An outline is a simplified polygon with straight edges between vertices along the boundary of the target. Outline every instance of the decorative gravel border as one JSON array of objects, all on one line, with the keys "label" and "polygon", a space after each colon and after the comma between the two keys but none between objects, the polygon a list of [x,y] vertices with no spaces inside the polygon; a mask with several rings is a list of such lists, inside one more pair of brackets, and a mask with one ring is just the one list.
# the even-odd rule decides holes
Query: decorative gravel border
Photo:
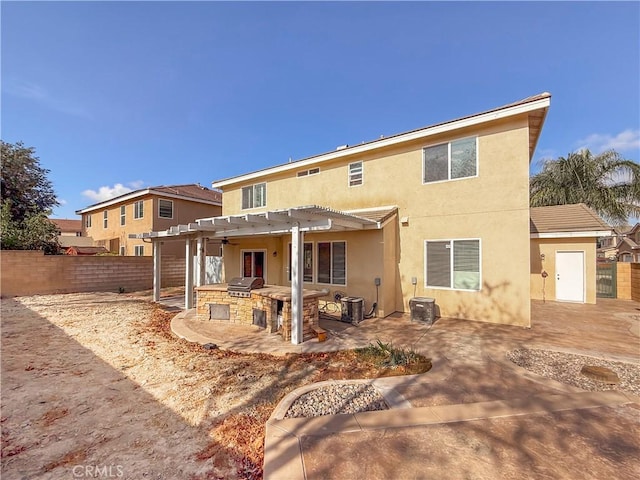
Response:
[{"label": "decorative gravel border", "polygon": [[[506,358],[515,364],[535,374],[589,391],[607,391],[614,390],[627,392],[640,396],[640,364],[627,362],[617,361],[577,354],[560,352],[551,350],[519,348],[506,352]],[[581,368],[586,365],[605,367],[616,373],[620,380],[620,384],[608,384],[593,380],[581,373]]]}]

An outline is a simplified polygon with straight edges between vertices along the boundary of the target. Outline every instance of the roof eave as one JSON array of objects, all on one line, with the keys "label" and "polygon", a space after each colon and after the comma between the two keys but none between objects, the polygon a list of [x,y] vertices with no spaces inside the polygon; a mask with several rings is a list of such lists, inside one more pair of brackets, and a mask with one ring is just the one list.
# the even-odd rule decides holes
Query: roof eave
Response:
[{"label": "roof eave", "polygon": [[177,199],[218,206],[222,205],[222,201],[212,201],[176,194],[167,193],[152,189],[145,189],[137,191],[131,192],[109,200],[92,205],[80,210],[76,210],[75,213],[79,215],[93,211],[98,210],[120,203],[147,195],[155,195],[160,197]]},{"label": "roof eave", "polygon": [[611,230],[594,230],[590,231],[579,231],[557,232],[530,233],[530,238],[535,239],[542,239],[565,238],[582,238],[605,237],[614,236]]},{"label": "roof eave", "polygon": [[[345,157],[420,139],[435,135],[494,121],[543,109],[540,131],[546,117],[546,112],[550,104],[550,94],[544,94],[534,100],[519,103],[455,120],[373,141],[371,142],[311,157],[295,162],[283,164],[242,175],[212,182],[212,188],[221,189],[226,186],[253,180],[269,175],[303,168],[313,165]],[[534,142],[534,149],[537,142],[538,134]]]}]

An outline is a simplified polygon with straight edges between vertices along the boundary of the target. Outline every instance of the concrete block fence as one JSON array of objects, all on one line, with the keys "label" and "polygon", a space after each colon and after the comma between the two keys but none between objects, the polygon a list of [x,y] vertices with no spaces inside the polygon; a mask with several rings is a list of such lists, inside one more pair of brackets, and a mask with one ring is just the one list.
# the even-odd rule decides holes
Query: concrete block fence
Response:
[{"label": "concrete block fence", "polygon": [[[126,292],[151,289],[153,284],[153,257],[115,256],[81,256],[59,255],[53,256],[45,255],[40,251],[23,251],[1,250],[0,255],[0,295],[5,296],[21,296],[39,294],[66,293],[101,291],[118,291],[122,287]],[[162,287],[184,286],[185,261],[172,256],[164,256],[162,260]]]}]

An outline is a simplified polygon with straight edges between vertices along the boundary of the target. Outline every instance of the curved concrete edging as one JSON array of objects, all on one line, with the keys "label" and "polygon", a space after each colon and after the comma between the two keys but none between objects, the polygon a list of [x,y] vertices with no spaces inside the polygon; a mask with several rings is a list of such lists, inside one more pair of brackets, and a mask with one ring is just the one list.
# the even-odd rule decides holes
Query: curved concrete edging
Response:
[{"label": "curved concrete edging", "polygon": [[[419,374],[384,377],[369,379],[328,380],[314,383],[300,387],[287,394],[278,404],[270,416],[269,420],[281,420],[285,418],[286,413],[296,399],[305,394],[312,391],[326,386],[352,384],[368,384],[375,388],[383,398],[390,409],[401,409],[412,408],[411,403],[404,398],[404,396],[397,392],[396,386],[429,374],[429,380],[438,381],[445,379],[451,374],[451,369],[447,363],[442,359],[432,363],[432,367],[429,371]],[[431,374],[436,370],[435,374]]]}]

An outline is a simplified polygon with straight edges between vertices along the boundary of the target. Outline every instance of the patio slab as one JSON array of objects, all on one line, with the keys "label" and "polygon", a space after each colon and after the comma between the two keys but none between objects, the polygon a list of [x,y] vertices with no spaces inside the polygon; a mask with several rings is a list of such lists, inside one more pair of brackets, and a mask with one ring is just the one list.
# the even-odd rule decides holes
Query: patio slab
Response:
[{"label": "patio slab", "polygon": [[173,331],[187,339],[245,351],[279,354],[314,351],[328,351],[365,346],[378,340],[413,349],[433,359],[434,368],[425,375],[376,379],[377,386],[393,394],[395,408],[385,411],[304,419],[281,419],[287,409],[284,401],[268,422],[265,444],[264,479],[425,478],[465,478],[636,478],[640,467],[640,398],[618,392],[587,392],[526,371],[505,359],[505,352],[519,347],[548,349],[640,364],[640,303],[599,298],[597,305],[532,302],[532,329],[453,319],[440,319],[431,326],[411,321],[408,315],[397,314],[384,319],[365,320],[359,327],[332,321],[323,326],[328,332],[327,342],[308,341],[301,345],[286,344],[280,337],[255,330],[235,330],[213,322],[193,323],[186,312],[172,321]]}]

